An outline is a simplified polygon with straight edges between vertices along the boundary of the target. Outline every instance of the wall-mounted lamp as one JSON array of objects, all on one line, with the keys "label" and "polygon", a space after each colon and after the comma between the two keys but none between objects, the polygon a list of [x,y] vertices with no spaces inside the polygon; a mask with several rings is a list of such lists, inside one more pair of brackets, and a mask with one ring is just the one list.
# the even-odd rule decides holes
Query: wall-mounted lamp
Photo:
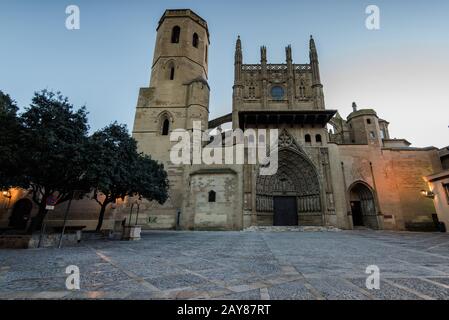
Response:
[{"label": "wall-mounted lamp", "polygon": [[3,191],[2,193],[3,197],[10,199],[12,196],[10,192],[11,191]]},{"label": "wall-mounted lamp", "polygon": [[429,198],[434,199],[435,195],[432,191],[421,190],[421,192],[420,192],[422,196]]}]

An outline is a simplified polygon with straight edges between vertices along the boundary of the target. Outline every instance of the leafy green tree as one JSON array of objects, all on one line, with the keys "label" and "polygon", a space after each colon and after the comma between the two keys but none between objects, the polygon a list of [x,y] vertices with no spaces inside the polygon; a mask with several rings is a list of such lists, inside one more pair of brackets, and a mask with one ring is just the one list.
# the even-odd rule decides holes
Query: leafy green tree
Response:
[{"label": "leafy green tree", "polygon": [[57,195],[59,204],[69,199],[75,190],[89,191],[90,187],[85,175],[89,161],[87,156],[88,140],[87,112],[84,106],[75,111],[72,104],[58,92],[54,93],[46,90],[35,93],[31,104],[19,118],[23,127],[22,138],[22,145],[18,153],[20,158],[26,184],[30,186],[33,200],[38,206],[39,210],[37,215],[32,221],[29,231],[33,231],[41,225],[47,213],[46,206],[47,198],[52,195]]},{"label": "leafy green tree", "polygon": [[89,156],[92,160],[87,175],[90,182],[94,187],[93,199],[100,205],[100,210],[98,222],[96,230],[100,231],[103,223],[106,210],[109,204],[113,203],[119,198],[123,199],[128,196],[132,196],[139,194],[150,200],[156,200],[162,203],[166,201],[168,188],[167,177],[162,165],[148,157],[138,154],[136,141],[130,136],[125,125],[121,125],[114,123],[94,133],[90,138]]},{"label": "leafy green tree", "polygon": [[91,159],[87,175],[94,189],[93,198],[100,206],[100,210],[98,224],[96,230],[100,232],[103,222],[107,206],[119,198],[123,199],[128,195],[132,174],[129,169],[130,164],[136,161],[136,141],[130,137],[125,126],[114,123],[96,132],[90,137],[89,150],[88,152]]},{"label": "leafy green tree", "polygon": [[168,197],[169,181],[168,183],[167,173],[164,169],[164,165],[154,160],[149,156],[140,154],[134,166],[135,167],[133,177],[133,188],[131,192],[140,196],[150,201],[156,201],[160,204],[164,204]]},{"label": "leafy green tree", "polygon": [[14,186],[24,186],[24,182],[21,178],[22,176],[21,172],[20,159],[18,155],[18,151],[21,145],[21,126],[17,114],[18,108],[16,104],[10,97],[10,96],[0,91],[0,189],[8,189]]}]

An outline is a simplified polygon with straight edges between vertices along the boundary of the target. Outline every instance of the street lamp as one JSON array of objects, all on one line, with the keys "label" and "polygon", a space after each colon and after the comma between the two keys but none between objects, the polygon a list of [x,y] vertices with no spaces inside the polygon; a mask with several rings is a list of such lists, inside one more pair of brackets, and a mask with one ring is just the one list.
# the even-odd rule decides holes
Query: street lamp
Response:
[{"label": "street lamp", "polygon": [[8,190],[4,190],[6,191],[2,191],[2,194],[4,198],[8,199],[8,200],[6,204],[5,209],[9,209],[10,204],[12,196],[11,192]]},{"label": "street lamp", "polygon": [[434,199],[435,195],[432,191],[422,190],[420,192],[422,196],[432,199]]}]

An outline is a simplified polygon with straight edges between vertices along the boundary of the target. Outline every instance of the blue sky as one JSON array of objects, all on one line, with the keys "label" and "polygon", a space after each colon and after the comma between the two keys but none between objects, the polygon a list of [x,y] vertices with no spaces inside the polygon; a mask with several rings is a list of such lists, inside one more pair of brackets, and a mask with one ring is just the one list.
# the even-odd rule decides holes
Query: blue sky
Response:
[{"label": "blue sky", "polygon": [[[2,42],[0,53],[0,89],[8,93],[22,106],[28,105],[34,91],[46,88],[62,91],[76,105],[86,105],[90,113],[89,120],[93,131],[116,121],[132,126],[139,87],[148,86],[157,22],[166,8],[190,8],[208,21],[211,37],[209,76],[211,89],[210,118],[231,112],[234,46],[237,35],[242,37],[245,63],[259,63],[259,46],[267,45],[269,63],[281,63],[285,61],[285,45],[292,44],[294,63],[308,63],[308,35],[313,34],[317,43],[327,108],[339,110],[344,117],[350,112],[352,100],[361,107],[375,108],[380,116],[391,122],[389,131],[393,137],[406,138],[416,146],[445,146],[449,144],[449,0],[388,0],[320,0],[316,1],[268,0],[196,0],[190,1],[108,0],[0,0],[0,38]],[[65,8],[72,4],[78,5],[81,12],[81,30],[70,31],[65,28]],[[365,28],[365,9],[370,3],[380,7],[380,30],[372,31]]]}]

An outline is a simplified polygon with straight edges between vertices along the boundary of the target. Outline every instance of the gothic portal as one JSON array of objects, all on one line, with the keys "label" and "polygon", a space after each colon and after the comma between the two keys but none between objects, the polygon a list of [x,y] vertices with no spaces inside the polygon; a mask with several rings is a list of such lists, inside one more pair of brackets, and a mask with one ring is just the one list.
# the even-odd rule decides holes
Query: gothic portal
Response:
[{"label": "gothic portal", "polygon": [[308,157],[289,134],[285,131],[279,136],[278,164],[279,162],[277,174],[271,175],[258,175],[256,183],[256,208],[258,216],[258,220],[267,224],[271,224],[271,219],[273,225],[287,225],[310,224],[321,225],[323,212],[321,202],[321,189],[317,170]]}]

